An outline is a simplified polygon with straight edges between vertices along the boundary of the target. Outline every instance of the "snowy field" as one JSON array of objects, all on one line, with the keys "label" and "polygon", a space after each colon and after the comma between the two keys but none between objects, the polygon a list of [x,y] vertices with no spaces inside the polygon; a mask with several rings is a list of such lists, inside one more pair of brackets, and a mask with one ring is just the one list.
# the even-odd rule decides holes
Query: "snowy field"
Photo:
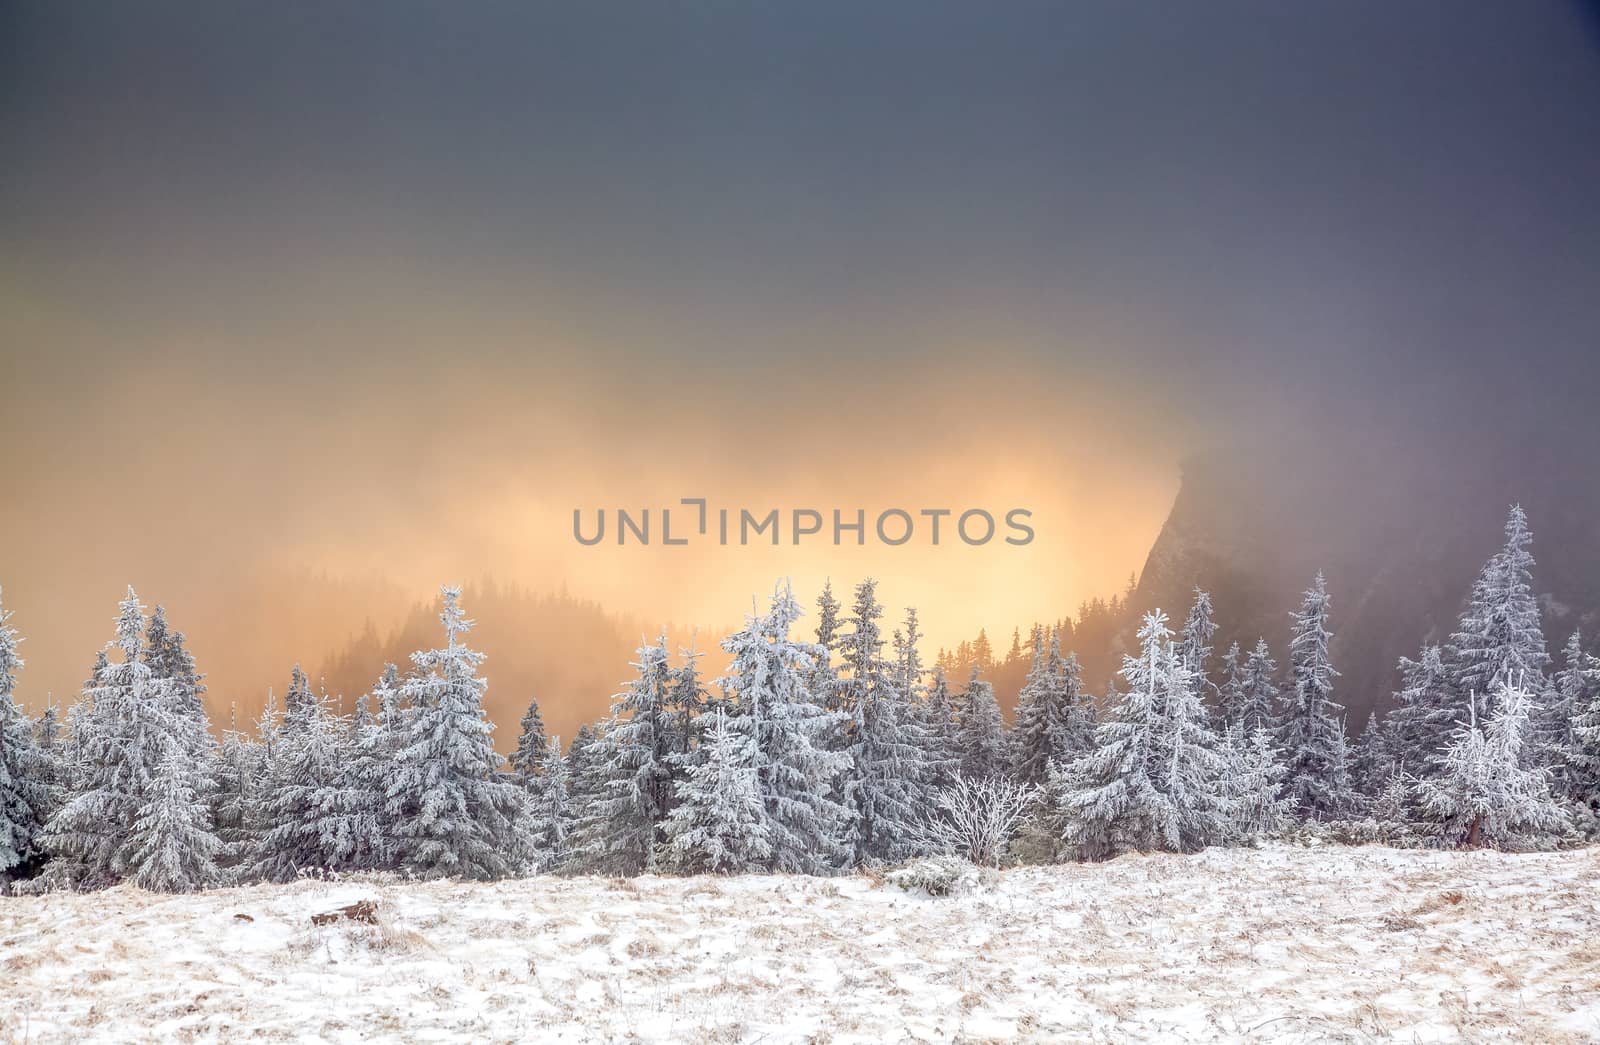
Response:
[{"label": "snowy field", "polygon": [[[953,899],[910,895],[870,878],[537,879],[487,884],[370,879],[241,888],[173,898],[122,888],[100,894],[0,899],[1,1039],[8,1042],[397,1041],[415,1042],[678,1041],[750,1042],[1045,1041],[1600,1041],[1600,850],[1531,855],[1277,848],[1124,858],[1103,865],[1013,869]],[[312,926],[312,916],[364,899],[377,900],[378,920]]]}]

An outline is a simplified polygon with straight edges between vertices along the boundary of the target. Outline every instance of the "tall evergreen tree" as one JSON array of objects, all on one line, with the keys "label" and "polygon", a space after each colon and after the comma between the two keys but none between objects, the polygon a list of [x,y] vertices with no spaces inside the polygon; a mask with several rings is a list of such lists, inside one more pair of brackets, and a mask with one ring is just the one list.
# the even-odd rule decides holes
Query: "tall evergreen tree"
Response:
[{"label": "tall evergreen tree", "polygon": [[762,798],[753,739],[749,731],[732,728],[720,709],[705,739],[706,756],[675,784],[679,800],[666,825],[673,867],[686,873],[746,873],[764,869],[772,858],[771,822]]},{"label": "tall evergreen tree", "polygon": [[[1550,751],[1554,786],[1561,795],[1581,801],[1600,791],[1600,775],[1591,771],[1586,746],[1577,731],[1580,721],[1600,693],[1600,659],[1583,651],[1581,632],[1574,630],[1563,650],[1563,668],[1550,680],[1553,696],[1544,730],[1544,746]],[[1600,763],[1592,767],[1600,771]]]},{"label": "tall evergreen tree", "polygon": [[194,791],[195,773],[188,754],[177,744],[169,745],[159,760],[151,788],[133,823],[128,842],[133,883],[145,889],[166,892],[190,892],[216,884],[220,875],[214,859],[220,848],[205,799]]},{"label": "tall evergreen tree", "polygon": [[634,666],[638,675],[613,700],[611,713],[591,753],[604,766],[606,796],[593,802],[579,831],[587,864],[612,874],[634,875],[653,867],[657,847],[665,842],[663,825],[676,799],[671,744],[673,726],[672,700],[675,681],[665,634],[657,642],[640,645]]},{"label": "tall evergreen tree", "polygon": [[37,744],[31,721],[14,699],[16,673],[25,663],[18,653],[20,634],[10,623],[13,613],[0,604],[0,879],[28,871],[42,855],[41,832],[51,807],[50,781],[54,773],[48,757]]},{"label": "tall evergreen tree", "polygon": [[1338,818],[1347,802],[1341,706],[1332,699],[1333,681],[1338,675],[1329,658],[1330,633],[1328,623],[1330,602],[1323,576],[1319,571],[1311,588],[1305,591],[1301,608],[1293,617],[1290,657],[1292,692],[1280,736],[1289,773],[1287,789],[1302,817],[1323,820]]},{"label": "tall evergreen tree", "polygon": [[1215,710],[1215,719],[1225,729],[1228,725],[1242,724],[1244,712],[1245,698],[1246,661],[1239,643],[1235,640],[1224,654],[1222,660],[1222,682],[1219,688],[1219,700]]},{"label": "tall evergreen tree", "polygon": [[1219,791],[1232,839],[1242,840],[1282,830],[1293,818],[1293,799],[1284,795],[1283,783],[1287,772],[1267,730],[1259,726],[1247,735],[1242,725],[1236,722],[1225,727],[1221,751],[1224,762]]},{"label": "tall evergreen tree", "polygon": [[542,772],[544,759],[548,752],[548,738],[537,699],[530,699],[527,709],[520,722],[520,734],[509,761],[512,772],[516,779],[526,787],[531,785],[533,778]]},{"label": "tall evergreen tree", "polygon": [[806,688],[824,649],[791,638],[791,629],[802,613],[787,583],[776,588],[767,614],[752,614],[744,628],[724,640],[721,647],[733,658],[719,684],[732,701],[736,712],[728,723],[752,737],[758,785],[768,820],[766,829],[772,848],[770,870],[788,873],[825,873],[846,863],[851,851],[844,833],[850,822],[849,810],[833,797],[830,785],[849,768],[848,757],[823,747],[843,716],[825,711]]},{"label": "tall evergreen tree", "polygon": [[1398,770],[1415,776],[1432,775],[1458,724],[1468,718],[1467,697],[1456,690],[1445,665],[1443,650],[1437,646],[1424,646],[1417,659],[1400,658],[1401,687],[1394,695],[1396,706],[1391,715],[1390,739]]},{"label": "tall evergreen tree", "polygon": [[1461,694],[1491,695],[1512,686],[1529,696],[1534,721],[1541,717],[1547,667],[1549,662],[1538,603],[1532,591],[1532,567],[1536,564],[1530,550],[1532,539],[1526,515],[1519,505],[1511,506],[1505,526],[1505,544],[1485,565],[1475,582],[1468,605],[1451,640],[1453,647],[1454,685]]},{"label": "tall evergreen tree", "polygon": [[1179,643],[1179,655],[1190,672],[1201,697],[1204,702],[1214,689],[1208,677],[1208,663],[1212,650],[1211,643],[1217,631],[1211,595],[1198,587],[1193,590],[1194,600],[1181,632]]},{"label": "tall evergreen tree", "polygon": [[850,718],[845,741],[853,767],[850,778],[855,828],[854,855],[856,863],[895,861],[911,855],[918,812],[918,797],[931,776],[919,722],[911,717],[896,688],[897,669],[883,657],[884,644],[879,625],[883,610],[876,597],[876,582],[868,578],[857,586],[846,633],[838,639],[841,672],[838,689],[841,707]]},{"label": "tall evergreen tree", "polygon": [[141,658],[144,624],[143,607],[131,586],[120,605],[115,639],[108,649],[121,654],[121,661],[96,661],[100,671],[85,696],[88,706],[74,718],[77,769],[65,803],[48,824],[43,841],[53,857],[48,871],[51,883],[92,889],[110,885],[138,870],[139,851],[132,846],[134,826],[154,791],[160,763],[174,747],[184,755],[186,731],[177,709],[182,695],[173,679],[157,677]]},{"label": "tall evergreen tree", "polygon": [[547,872],[561,871],[568,866],[570,858],[570,839],[574,823],[574,810],[570,790],[569,764],[562,756],[559,738],[550,736],[539,774],[530,779],[530,815],[533,833],[533,848],[537,855],[538,869]]},{"label": "tall evergreen tree", "polygon": [[1437,824],[1441,839],[1452,846],[1514,848],[1533,844],[1539,835],[1557,835],[1566,828],[1566,817],[1549,792],[1547,767],[1528,764],[1521,751],[1529,730],[1530,700],[1524,691],[1500,681],[1494,698],[1483,702],[1494,707],[1486,727],[1479,725],[1475,708],[1477,700],[1471,701],[1472,718],[1458,729],[1442,760],[1438,777],[1420,780],[1418,787],[1425,814]]},{"label": "tall evergreen tree", "polygon": [[525,798],[522,789],[498,772],[503,760],[492,747],[493,726],[485,716],[482,701],[487,682],[477,674],[485,655],[467,647],[461,639],[474,624],[460,609],[460,587],[442,587],[443,609],[440,617],[448,640],[443,648],[413,653],[414,674],[401,687],[408,705],[403,738],[392,766],[386,808],[401,868],[420,875],[486,879],[502,877],[521,870],[533,859],[527,847]]},{"label": "tall evergreen tree", "polygon": [[1226,802],[1221,783],[1225,763],[1217,750],[1192,676],[1167,627],[1165,615],[1157,611],[1146,616],[1138,633],[1140,655],[1125,656],[1122,674],[1130,687],[1098,727],[1095,749],[1055,775],[1053,788],[1066,842],[1082,859],[1100,859],[1128,850],[1195,850],[1222,836],[1226,825]]},{"label": "tall evergreen tree", "polygon": [[288,882],[309,871],[355,869],[345,858],[340,837],[325,815],[326,794],[336,788],[347,755],[344,729],[323,700],[306,688],[296,699],[294,715],[286,714],[277,730],[270,773],[261,790],[256,825],[258,832],[252,875],[265,881]]},{"label": "tall evergreen tree", "polygon": [[1278,667],[1264,639],[1259,639],[1246,660],[1241,686],[1239,724],[1248,734],[1262,728],[1274,733],[1280,729],[1280,694],[1277,682]]},{"label": "tall evergreen tree", "polygon": [[933,680],[922,708],[925,742],[927,746],[926,760],[933,772],[930,787],[941,788],[952,784],[960,766],[960,754],[955,705],[942,666],[934,670]]},{"label": "tall evergreen tree", "polygon": [[1006,736],[1002,717],[992,684],[979,678],[979,666],[973,664],[967,685],[959,699],[956,735],[961,775],[974,782],[1004,776],[1008,765]]}]

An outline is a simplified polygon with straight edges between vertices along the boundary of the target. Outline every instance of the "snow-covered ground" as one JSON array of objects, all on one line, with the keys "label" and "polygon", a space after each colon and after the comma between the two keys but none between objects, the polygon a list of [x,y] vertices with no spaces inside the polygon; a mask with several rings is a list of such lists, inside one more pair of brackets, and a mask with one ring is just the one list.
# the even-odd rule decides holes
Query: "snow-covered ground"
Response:
[{"label": "snow-covered ground", "polygon": [[[910,895],[869,878],[536,879],[489,884],[372,879],[242,888],[174,898],[122,888],[101,894],[0,899],[0,1040],[22,1042],[353,1041],[462,1042],[643,1041],[781,1042],[1239,1040],[1600,1041],[1600,850],[1532,855],[1275,848],[1119,859],[1104,865],[1013,869],[954,899]],[[313,927],[310,916],[369,897],[378,901],[379,923]]]}]

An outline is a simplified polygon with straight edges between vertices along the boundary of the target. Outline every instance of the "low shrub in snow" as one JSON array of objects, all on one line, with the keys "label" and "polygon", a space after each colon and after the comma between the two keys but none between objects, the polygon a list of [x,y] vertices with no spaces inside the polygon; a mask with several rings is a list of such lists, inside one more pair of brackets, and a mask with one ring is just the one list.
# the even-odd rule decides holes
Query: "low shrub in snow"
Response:
[{"label": "low shrub in snow", "polygon": [[984,872],[967,860],[954,856],[943,855],[921,858],[884,872],[883,877],[889,884],[908,892],[921,892],[933,897],[942,897],[956,895],[978,887],[985,879]]}]

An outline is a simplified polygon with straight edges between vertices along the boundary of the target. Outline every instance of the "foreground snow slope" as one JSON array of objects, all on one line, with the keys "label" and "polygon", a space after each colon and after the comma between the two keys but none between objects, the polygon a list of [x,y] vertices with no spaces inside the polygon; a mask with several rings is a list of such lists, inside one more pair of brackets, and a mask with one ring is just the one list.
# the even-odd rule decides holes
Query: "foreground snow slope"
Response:
[{"label": "foreground snow slope", "polygon": [[[1106,865],[1018,869],[953,900],[911,896],[861,876],[832,880],[772,877],[614,880],[545,878],[485,885],[374,880],[250,887],[172,898],[122,888],[102,894],[0,899],[0,1041],[393,1041],[648,1041],[1421,1040],[1600,1041],[1600,914],[1595,897],[1600,850],[1534,855],[1275,848],[1119,859]],[[312,927],[311,915],[369,897],[379,901],[380,923]]]}]

